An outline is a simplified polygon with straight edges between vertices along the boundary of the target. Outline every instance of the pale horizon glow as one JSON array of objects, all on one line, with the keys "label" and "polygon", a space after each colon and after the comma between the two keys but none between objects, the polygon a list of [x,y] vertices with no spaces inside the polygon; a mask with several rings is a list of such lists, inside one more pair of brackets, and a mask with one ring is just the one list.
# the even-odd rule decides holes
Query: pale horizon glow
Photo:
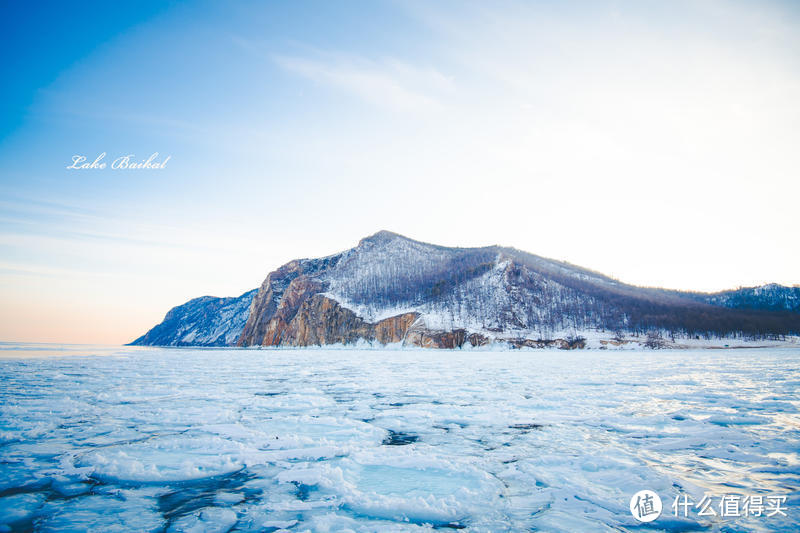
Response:
[{"label": "pale horizon glow", "polygon": [[[800,10],[792,2],[652,2],[484,3],[418,2],[333,5],[322,2],[219,4],[203,2],[158,8],[81,48],[69,41],[44,44],[75,51],[33,87],[0,133],[0,341],[128,343],[161,320],[169,308],[201,295],[235,296],[260,285],[267,273],[292,259],[334,254],[383,228],[422,241],[451,246],[504,245],[586,267],[631,284],[708,292],[771,283],[800,284],[796,205],[800,192]],[[75,153],[93,159],[103,152],[145,158],[155,151],[172,157],[163,171],[65,170]],[[23,62],[46,61],[32,50]],[[24,71],[12,83],[23,84]]]}]

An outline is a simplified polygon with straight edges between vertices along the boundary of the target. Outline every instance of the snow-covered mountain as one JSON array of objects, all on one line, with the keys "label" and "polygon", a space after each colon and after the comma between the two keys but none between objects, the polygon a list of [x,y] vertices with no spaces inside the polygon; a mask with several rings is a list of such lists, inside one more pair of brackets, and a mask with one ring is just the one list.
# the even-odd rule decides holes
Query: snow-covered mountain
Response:
[{"label": "snow-covered mountain", "polygon": [[698,294],[696,299],[710,304],[733,308],[741,309],[800,312],[800,286],[788,287],[773,283],[757,287],[749,287],[709,294]]},{"label": "snow-covered mountain", "polygon": [[253,289],[238,297],[221,297],[205,296],[193,299],[170,310],[162,322],[130,344],[137,345],[180,346],[229,346],[236,342],[247,320],[252,300],[258,290]]},{"label": "snow-covered mountain", "polygon": [[[603,333],[609,339],[633,335],[677,335],[687,338],[719,336],[763,337],[800,332],[800,314],[735,308],[736,299],[714,300],[715,296],[630,286],[590,270],[505,247],[449,248],[416,241],[384,230],[361,241],[355,248],[325,258],[294,260],[269,274],[254,296],[251,291],[237,299],[197,299],[172,310],[160,325],[133,343],[139,344],[273,346],[303,346],[366,341],[436,347],[477,346],[499,341],[518,346],[580,347],[587,332]],[[247,311],[244,305],[253,299]]]}]

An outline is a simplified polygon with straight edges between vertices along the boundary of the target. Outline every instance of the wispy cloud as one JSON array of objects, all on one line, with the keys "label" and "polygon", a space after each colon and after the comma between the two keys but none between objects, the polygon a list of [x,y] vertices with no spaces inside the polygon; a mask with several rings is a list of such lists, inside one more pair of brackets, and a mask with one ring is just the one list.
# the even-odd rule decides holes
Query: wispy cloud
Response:
[{"label": "wispy cloud", "polygon": [[352,93],[372,104],[398,111],[423,111],[428,112],[444,108],[444,97],[455,89],[452,80],[433,67],[421,67],[391,58],[371,59],[343,54],[334,54],[326,53],[311,57],[272,55],[274,62],[285,70],[319,83],[327,85]]}]

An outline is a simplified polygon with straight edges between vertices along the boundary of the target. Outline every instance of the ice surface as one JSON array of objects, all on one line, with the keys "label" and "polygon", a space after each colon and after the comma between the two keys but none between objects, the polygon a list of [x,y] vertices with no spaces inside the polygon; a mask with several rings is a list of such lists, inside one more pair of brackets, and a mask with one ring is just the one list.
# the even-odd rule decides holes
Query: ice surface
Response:
[{"label": "ice surface", "polygon": [[[668,351],[478,351],[145,349],[125,348],[104,356],[77,356],[71,348],[61,357],[27,357],[24,349],[0,358],[0,531],[418,531],[463,528],[474,531],[680,531],[696,529],[730,531],[797,531],[800,524],[800,349],[757,349]],[[787,494],[788,517],[706,518],[672,516],[670,506],[676,495],[684,492],[699,500],[703,493]],[[646,488],[658,492],[664,502],[664,515],[647,528],[637,523],[627,509],[631,494]]]}]

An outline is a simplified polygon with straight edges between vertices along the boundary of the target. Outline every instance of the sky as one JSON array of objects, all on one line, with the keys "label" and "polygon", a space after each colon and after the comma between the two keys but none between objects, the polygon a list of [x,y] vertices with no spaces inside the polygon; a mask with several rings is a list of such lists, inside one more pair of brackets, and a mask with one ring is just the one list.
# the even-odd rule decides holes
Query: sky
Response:
[{"label": "sky", "polygon": [[[291,259],[328,255],[354,246],[363,237],[385,228],[418,240],[456,246],[506,245],[596,270],[632,284],[707,291],[772,283],[800,284],[797,211],[800,186],[800,6],[794,2],[647,1],[552,2],[348,1],[330,2],[87,2],[83,4],[6,2],[0,6],[0,330],[2,342],[128,343],[158,322],[170,308],[198,295],[235,296],[259,285],[268,273]],[[145,159],[156,151],[164,169],[67,169],[74,156]]]}]

